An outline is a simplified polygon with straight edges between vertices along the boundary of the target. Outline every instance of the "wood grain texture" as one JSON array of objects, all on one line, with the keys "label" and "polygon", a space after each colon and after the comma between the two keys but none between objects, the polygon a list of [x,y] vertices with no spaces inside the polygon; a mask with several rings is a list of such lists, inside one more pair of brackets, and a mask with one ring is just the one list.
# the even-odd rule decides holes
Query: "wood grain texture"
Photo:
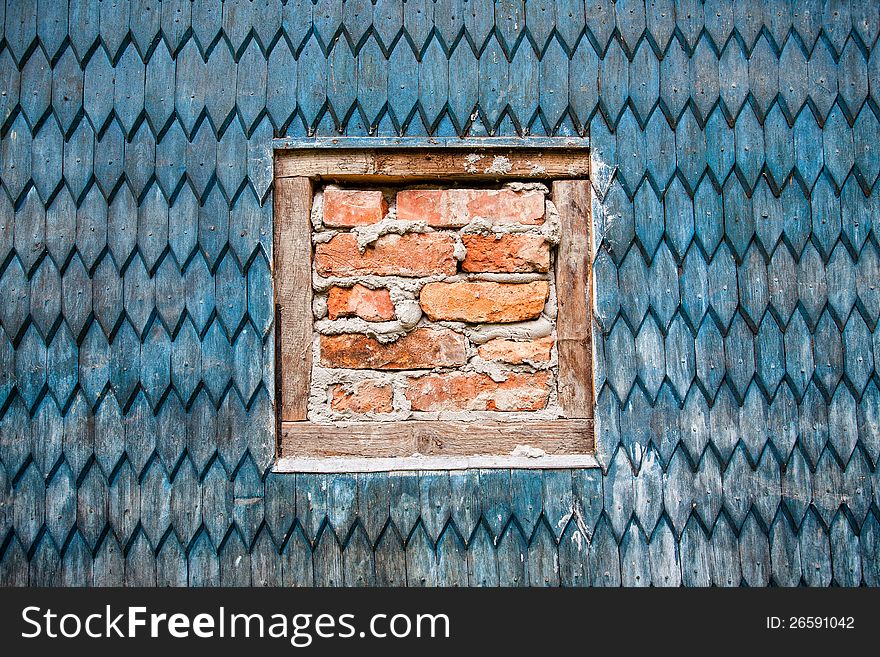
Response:
[{"label": "wood grain texture", "polygon": [[586,178],[589,173],[589,159],[585,150],[557,151],[517,149],[474,149],[454,149],[359,150],[334,149],[322,150],[277,150],[275,161],[275,176],[277,180],[292,177],[306,177],[367,182],[404,180],[408,181],[441,179],[450,180],[552,179],[563,178]]},{"label": "wood grain texture", "polygon": [[590,277],[591,265],[590,248],[590,184],[585,180],[553,181],[552,196],[560,216],[561,238],[557,251],[555,270],[558,304],[557,329],[557,345],[559,356],[558,383],[559,402],[567,418],[591,418],[593,414],[593,392],[591,294]]},{"label": "wood grain texture", "polygon": [[593,449],[593,421],[577,420],[553,420],[517,423],[495,422],[404,421],[400,422],[363,422],[334,425],[303,422],[283,422],[281,430],[281,456],[304,458],[343,457],[409,457],[416,453],[425,456],[509,455],[518,445],[528,445],[542,450],[552,456],[590,454]]},{"label": "wood grain texture", "polygon": [[312,198],[312,184],[308,177],[281,178],[276,181],[274,214],[276,221],[274,240],[276,287],[276,305],[279,319],[280,347],[279,355],[281,374],[279,397],[281,419],[285,421],[297,421],[306,419],[311,368],[312,323],[311,300],[311,230],[309,222]]},{"label": "wood grain texture", "polygon": [[296,473],[333,475],[359,473],[363,476],[371,476],[381,479],[389,474],[422,473],[429,471],[446,471],[463,475],[482,469],[505,469],[513,472],[540,471],[544,473],[560,471],[600,469],[600,463],[593,454],[531,457],[497,456],[435,456],[425,457],[419,456],[390,458],[368,457],[281,457],[272,470],[281,475]]}]

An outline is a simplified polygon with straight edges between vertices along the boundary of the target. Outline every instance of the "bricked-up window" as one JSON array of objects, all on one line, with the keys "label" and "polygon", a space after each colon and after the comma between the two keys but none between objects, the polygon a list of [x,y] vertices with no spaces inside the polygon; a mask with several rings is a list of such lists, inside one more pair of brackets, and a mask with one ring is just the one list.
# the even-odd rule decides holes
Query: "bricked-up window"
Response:
[{"label": "bricked-up window", "polygon": [[312,363],[312,386],[308,417],[310,421],[441,419],[466,420],[560,418],[556,396],[555,357],[556,294],[550,269],[550,247],[558,240],[558,224],[544,184],[512,183],[501,188],[343,189],[331,185],[320,190],[313,201],[313,240],[316,244],[313,271],[314,314],[318,336]]},{"label": "bricked-up window", "polygon": [[295,469],[333,469],[332,463],[344,459],[343,469],[518,466],[567,467],[586,464],[593,449],[590,284],[589,189],[582,153],[528,154],[451,153],[404,153],[281,153],[276,161],[275,243],[280,425],[279,466]]}]

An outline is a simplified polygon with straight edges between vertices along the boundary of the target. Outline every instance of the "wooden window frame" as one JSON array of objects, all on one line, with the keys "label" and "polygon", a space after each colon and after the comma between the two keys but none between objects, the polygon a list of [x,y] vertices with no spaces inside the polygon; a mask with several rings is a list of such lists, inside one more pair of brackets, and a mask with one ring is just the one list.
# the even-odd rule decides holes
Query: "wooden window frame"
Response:
[{"label": "wooden window frame", "polygon": [[[591,221],[583,218],[591,216],[588,151],[584,148],[523,148],[463,145],[456,147],[277,148],[274,152],[274,268],[276,325],[276,377],[278,437],[276,471],[317,472],[352,472],[503,467],[548,468],[596,467],[593,414]],[[314,184],[327,182],[377,184],[394,184],[418,182],[502,182],[506,180],[535,180],[550,184],[561,222],[561,237],[555,260],[557,300],[558,398],[565,418],[514,423],[499,421],[454,422],[434,420],[410,420],[391,422],[312,423],[307,421],[313,347],[311,210]],[[544,449],[546,456],[534,457],[509,455],[518,444]]]}]

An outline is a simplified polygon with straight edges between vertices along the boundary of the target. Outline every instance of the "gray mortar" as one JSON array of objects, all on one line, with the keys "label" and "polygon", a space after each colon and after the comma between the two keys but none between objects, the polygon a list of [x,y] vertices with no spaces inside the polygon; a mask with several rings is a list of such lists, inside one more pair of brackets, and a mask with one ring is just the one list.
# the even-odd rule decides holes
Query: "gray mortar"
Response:
[{"label": "gray mortar", "polygon": [[542,175],[546,173],[546,168],[543,164],[539,162],[534,162],[527,159],[526,164],[530,167],[529,174],[531,176],[537,176]]},{"label": "gray mortar", "polygon": [[350,232],[355,235],[360,253],[364,253],[367,246],[376,242],[382,236],[391,234],[402,235],[409,233],[427,233],[435,231],[425,221],[403,221],[387,216],[378,223],[353,227]]},{"label": "gray mortar", "polygon": [[555,246],[559,244],[561,236],[561,223],[558,211],[554,203],[550,200],[546,198],[545,203],[545,221],[543,225],[545,240]]},{"label": "gray mortar", "polygon": [[515,191],[539,191],[545,194],[545,196],[550,194],[550,189],[543,183],[535,181],[525,182],[513,181],[505,184],[504,187]]},{"label": "gray mortar", "polygon": [[551,262],[551,266],[549,272],[549,294],[543,310],[542,315],[554,322],[557,318],[558,308],[557,293],[555,281],[555,272]]},{"label": "gray mortar", "polygon": [[546,337],[552,334],[554,324],[547,318],[542,316],[536,319],[520,322],[508,323],[471,325],[460,322],[455,322],[442,320],[434,323],[436,325],[446,327],[463,334],[475,345],[480,345],[493,339],[498,338],[527,341],[535,338]]},{"label": "gray mortar", "polygon": [[495,173],[506,174],[512,170],[512,164],[508,157],[500,156],[495,156],[492,161],[491,165],[486,169],[486,173]]},{"label": "gray mortar", "polygon": [[458,263],[463,262],[467,254],[467,250],[465,246],[461,237],[461,232],[454,234],[454,241],[453,256]]},{"label": "gray mortar", "polygon": [[535,272],[527,273],[504,273],[482,272],[475,272],[473,273],[463,273],[461,280],[483,281],[505,283],[525,283],[545,280],[549,280],[548,274]]},{"label": "gray mortar", "polygon": [[329,230],[323,230],[319,232],[313,232],[312,237],[312,241],[313,245],[322,243],[326,243],[333,239],[336,235],[341,233],[344,231],[334,230]]},{"label": "gray mortar", "polygon": [[372,337],[384,344],[390,343],[407,334],[400,322],[395,320],[383,322],[369,322],[358,317],[346,317],[334,320],[324,319],[317,321],[314,326],[317,333],[325,335],[336,335],[357,333]]},{"label": "gray mortar", "polygon": [[313,295],[312,308],[314,317],[316,320],[320,320],[327,316],[328,309],[327,306],[327,295]]},{"label": "gray mortar", "polygon": [[[323,227],[323,189],[317,191],[313,194],[311,211],[310,214],[310,220],[313,231],[320,231]],[[328,185],[327,188],[332,187]]]},{"label": "gray mortar", "polygon": [[476,165],[481,160],[483,156],[476,153],[469,153],[465,158],[465,170],[469,173],[476,173],[479,171]]},{"label": "gray mortar", "polygon": [[[552,263],[555,255],[551,250],[551,265],[549,273],[461,273],[413,278],[397,276],[378,276],[322,277],[313,271],[315,334],[313,345],[313,366],[307,418],[314,422],[345,423],[353,420],[396,421],[408,419],[466,421],[492,420],[514,422],[563,417],[555,384],[558,368],[558,351],[554,340],[550,361],[513,365],[481,359],[477,351],[478,346],[496,338],[526,340],[555,335],[557,300]],[[407,378],[433,374],[447,374],[451,372],[469,372],[485,374],[497,382],[503,382],[510,373],[529,373],[536,371],[550,371],[552,383],[546,408],[537,411],[509,412],[465,410],[461,411],[425,412],[412,411],[405,394]],[[445,327],[462,334],[468,339],[466,365],[459,367],[441,367],[419,370],[391,371],[326,368],[320,365],[319,336],[352,333],[366,334],[382,343],[390,343],[418,327]],[[524,322],[478,325],[446,321],[430,322],[423,314],[417,299],[423,286],[432,282],[456,282],[474,280],[508,283],[519,283],[548,280],[550,292],[540,317]],[[467,256],[462,236],[466,234],[528,234],[540,236],[551,245],[558,245],[560,232],[558,212],[549,197],[545,202],[545,222],[539,226],[510,223],[493,224],[479,216],[460,229],[441,229],[436,231],[421,221],[401,221],[396,218],[396,189],[381,188],[389,204],[388,215],[379,223],[352,229],[361,251],[385,234],[444,232],[455,237],[454,257],[460,262]],[[387,322],[368,322],[359,318],[327,319],[327,291],[334,286],[351,288],[355,283],[372,289],[387,288],[395,309],[395,320]],[[330,385],[352,385],[366,379],[391,385],[393,392],[392,413],[358,415],[333,411],[330,406]],[[323,189],[314,194],[311,218],[313,244],[325,243],[343,231],[325,228],[323,224]],[[537,182],[514,182],[504,186],[518,191],[536,190],[549,194],[547,187]],[[420,185],[415,188],[436,188],[436,185]]]},{"label": "gray mortar", "polygon": [[415,299],[402,299],[394,302],[395,312],[397,318],[402,328],[409,332],[415,328],[422,319],[423,315],[420,305]]},{"label": "gray mortar", "polygon": [[397,290],[397,294],[404,295],[399,298],[416,299],[425,284],[433,282],[459,282],[479,280],[506,283],[520,283],[544,280],[550,280],[549,273],[458,273],[454,275],[447,275],[439,274],[416,278],[397,276],[387,276],[369,275],[340,277],[342,276],[321,277],[313,272],[312,281],[314,290],[318,293],[325,293],[332,287],[350,287],[359,283],[372,289],[386,288]]}]

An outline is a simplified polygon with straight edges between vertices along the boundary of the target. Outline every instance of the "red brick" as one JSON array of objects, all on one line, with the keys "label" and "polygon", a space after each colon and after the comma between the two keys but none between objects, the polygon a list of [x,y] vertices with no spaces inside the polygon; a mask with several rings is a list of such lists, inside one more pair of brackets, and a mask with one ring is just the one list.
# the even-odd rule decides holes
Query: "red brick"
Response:
[{"label": "red brick", "polygon": [[488,375],[477,373],[432,374],[417,378],[411,376],[406,394],[414,411],[452,411],[461,410],[484,411],[535,411],[545,407],[549,398],[549,375],[546,371],[532,374],[510,373],[504,382],[495,382]]},{"label": "red brick", "polygon": [[521,364],[527,362],[548,362],[551,357],[551,351],[555,340],[550,336],[522,342],[498,338],[489,341],[478,347],[478,353],[482,359],[499,361],[511,364]]},{"label": "red brick", "polygon": [[499,236],[470,234],[462,237],[467,253],[462,265],[463,272],[500,272],[504,273],[523,272],[548,272],[550,263],[549,246],[542,236],[507,234]]},{"label": "red brick", "polygon": [[405,190],[398,192],[396,199],[397,205],[397,218],[403,220],[425,221],[430,225],[436,227],[462,227],[479,216],[495,223],[509,223],[533,225],[544,223],[545,201],[544,194],[538,190],[518,191],[507,188],[497,190],[469,189],[453,189]]},{"label": "red brick", "polygon": [[460,321],[474,323],[500,323],[521,321],[538,318],[550,291],[547,281],[539,281],[528,283],[501,283],[481,281],[467,281],[450,283],[439,282],[426,284],[421,290],[420,305],[431,321],[443,320]]},{"label": "red brick", "polygon": [[354,234],[337,234],[329,242],[317,244],[315,263],[318,274],[322,276],[397,275],[407,277],[419,277],[439,274],[452,275],[456,273],[457,263],[454,257],[454,237],[444,233],[409,233],[402,235],[384,235],[360,254]]},{"label": "red brick", "polygon": [[387,204],[381,191],[375,190],[351,190],[329,188],[325,190],[323,198],[324,224],[330,227],[350,227],[377,223],[382,220],[387,212]]},{"label": "red brick", "polygon": [[349,317],[356,316],[368,321],[387,321],[394,318],[394,309],[388,289],[371,289],[359,284],[349,288],[335,286],[330,289],[328,295],[328,316],[333,321],[339,317]]},{"label": "red brick", "polygon": [[390,385],[366,380],[349,385],[334,385],[331,389],[332,396],[331,401],[331,406],[334,411],[341,412],[349,412],[358,414],[369,413],[388,413],[392,412],[393,389]]},{"label": "red brick", "polygon": [[334,368],[402,370],[407,369],[425,369],[441,366],[452,366],[463,365],[466,361],[466,339],[460,334],[448,329],[419,328],[391,343],[383,344],[371,337],[362,334],[322,335],[320,339],[320,361],[323,366]]}]

